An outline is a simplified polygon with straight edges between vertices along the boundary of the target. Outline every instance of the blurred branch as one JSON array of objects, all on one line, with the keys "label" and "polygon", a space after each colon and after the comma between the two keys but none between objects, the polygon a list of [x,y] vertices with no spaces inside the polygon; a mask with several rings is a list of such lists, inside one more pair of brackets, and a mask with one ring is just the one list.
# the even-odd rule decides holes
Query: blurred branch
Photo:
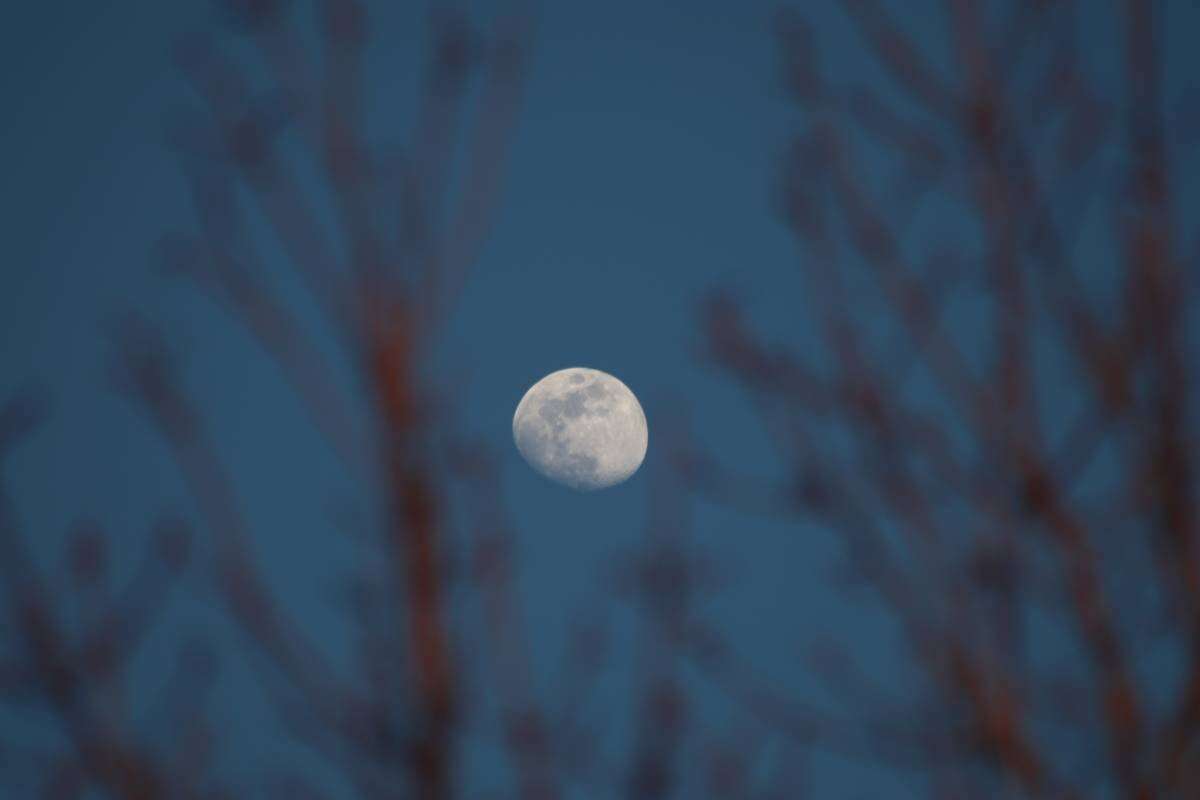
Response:
[{"label": "blurred branch", "polygon": [[[1019,3],[998,25],[979,3],[948,1],[944,20],[955,74],[943,77],[880,2],[843,3],[873,54],[922,116],[915,122],[894,108],[890,92],[863,86],[844,91],[815,51],[819,38],[799,15],[782,15],[779,26],[788,89],[809,120],[781,169],[780,213],[807,253],[804,265],[827,369],[804,366],[808,354],[764,346],[732,299],[718,295],[702,319],[711,361],[744,386],[779,452],[785,476],[751,481],[702,456],[688,455],[680,465],[695,489],[738,507],[823,525],[846,542],[850,560],[904,627],[907,645],[947,708],[965,712],[965,730],[938,716],[928,721],[934,743],[966,737],[972,746],[929,749],[963,761],[986,755],[997,786],[1020,786],[1024,796],[1088,796],[1108,779],[1131,799],[1178,795],[1184,760],[1200,724],[1200,650],[1195,643],[1200,534],[1194,462],[1185,444],[1195,439],[1183,320],[1193,313],[1194,294],[1184,290],[1169,178],[1179,170],[1164,142],[1159,34],[1163,4],[1130,1],[1124,7],[1127,178],[1116,181],[1098,149],[1118,144],[1102,94],[1084,73],[1072,40],[1079,16],[1072,8]],[[1037,721],[1048,717],[1035,660],[1024,656],[1024,616],[1051,608],[1033,565],[1055,562],[1064,590],[1054,605],[1075,625],[1078,654],[1095,680],[1095,713],[1058,735],[1107,738],[1107,775],[1080,781],[1060,768]],[[1167,720],[1150,710],[1138,674],[1141,652],[1109,573],[1117,538],[1148,524],[1157,580],[1175,599],[1173,639],[1187,655],[1186,678]],[[916,269],[908,251],[923,244],[915,204],[878,201],[857,170],[865,154],[901,164],[926,208],[933,202],[968,213],[980,257],[958,261],[956,283],[978,305],[979,332],[942,310],[949,297]],[[1120,262],[1116,316],[1096,307],[1077,264],[1085,217],[1095,210],[1113,215],[1112,246]],[[1100,474],[1119,496],[1142,498],[1129,516],[1116,516],[1111,500],[1100,507],[1076,490]],[[1062,213],[1069,180],[1089,172],[1098,176],[1074,216]],[[871,316],[847,287],[852,278],[866,278],[890,317]],[[1049,347],[1067,356],[1076,375],[1048,373],[1040,362]],[[874,341],[910,342],[915,360],[899,366]],[[1073,411],[1047,399],[1068,390],[1080,405]],[[1027,91],[1042,99],[1032,113],[1022,100]],[[1038,62],[1053,47],[1047,70]]]},{"label": "blurred branch", "polygon": [[[58,618],[52,597],[23,542],[8,496],[7,481],[0,478],[0,574],[10,613],[14,616],[23,659],[29,664],[19,669],[34,678],[37,691],[61,721],[77,755],[80,768],[97,783],[118,797],[134,800],[149,800],[168,797],[162,766],[149,751],[134,744],[128,734],[117,726],[116,719],[96,712],[88,667],[73,656],[67,634]],[[43,412],[43,405],[28,395],[6,402],[0,414],[0,469],[6,469],[8,457],[18,438],[31,433]],[[71,771],[63,770],[63,781],[50,784],[45,791],[70,796],[81,791],[75,780],[66,780]],[[109,642],[105,645],[116,652],[130,643]]]}]

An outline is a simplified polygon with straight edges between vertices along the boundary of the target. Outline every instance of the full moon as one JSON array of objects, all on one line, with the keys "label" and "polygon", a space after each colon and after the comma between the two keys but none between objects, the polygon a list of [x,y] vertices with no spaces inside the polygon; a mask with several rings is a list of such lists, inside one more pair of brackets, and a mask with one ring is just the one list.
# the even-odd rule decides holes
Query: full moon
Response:
[{"label": "full moon", "polygon": [[534,469],[550,479],[575,489],[587,491],[610,487],[627,479],[640,467],[647,449],[648,431],[645,415],[636,397],[620,380],[604,372],[588,368],[574,367],[554,372],[534,384],[521,399],[513,418],[513,436],[519,452]]}]

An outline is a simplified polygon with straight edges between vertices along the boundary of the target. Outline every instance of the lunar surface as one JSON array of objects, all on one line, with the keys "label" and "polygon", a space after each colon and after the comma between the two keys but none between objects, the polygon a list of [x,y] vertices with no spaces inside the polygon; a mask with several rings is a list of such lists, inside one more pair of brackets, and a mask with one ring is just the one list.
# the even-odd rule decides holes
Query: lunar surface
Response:
[{"label": "lunar surface", "polygon": [[647,450],[648,432],[645,415],[636,397],[621,381],[606,373],[594,369],[574,367],[554,372],[534,384],[520,401],[513,419],[513,434],[517,448],[528,463],[546,477],[575,489],[587,491],[613,486],[629,478],[640,466]]}]

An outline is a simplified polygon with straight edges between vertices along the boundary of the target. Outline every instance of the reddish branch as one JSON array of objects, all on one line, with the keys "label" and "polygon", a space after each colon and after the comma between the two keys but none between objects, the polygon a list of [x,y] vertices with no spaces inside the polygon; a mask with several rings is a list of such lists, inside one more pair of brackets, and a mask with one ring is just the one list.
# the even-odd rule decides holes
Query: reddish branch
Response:
[{"label": "reddish branch", "polygon": [[[454,13],[436,16],[429,76],[412,140],[400,159],[386,158],[368,142],[362,110],[363,56],[371,31],[366,7],[355,0],[318,2],[323,51],[314,60],[282,4],[229,3],[278,92],[264,97],[254,94],[252,75],[222,48],[204,39],[187,40],[180,48],[178,61],[203,102],[206,113],[186,119],[176,143],[194,189],[201,225],[200,237],[173,237],[163,251],[173,265],[200,279],[260,342],[307,405],[317,429],[374,492],[384,510],[383,561],[390,565],[388,597],[393,605],[364,636],[372,658],[393,659],[396,663],[363,665],[371,676],[396,670],[408,680],[371,679],[362,690],[332,670],[314,642],[307,641],[263,581],[247,547],[252,534],[240,512],[236,487],[221,462],[216,443],[154,332],[138,324],[121,347],[129,387],[170,444],[216,539],[223,590],[234,618],[299,694],[314,721],[307,735],[369,795],[391,796],[391,776],[405,772],[416,796],[437,800],[455,796],[455,760],[462,732],[461,694],[445,570],[449,544],[437,427],[445,421],[430,414],[433,391],[421,374],[436,323],[444,316],[487,231],[498,196],[499,177],[518,99],[526,34],[520,14],[503,25],[491,42],[478,37]],[[335,331],[344,354],[355,367],[360,397],[344,389],[297,319],[264,284],[243,198],[250,198]],[[300,156],[320,166],[344,249],[323,237],[312,200],[296,179],[290,162]],[[466,136],[466,165],[446,216],[441,214],[456,137]],[[479,114],[469,130],[459,122],[473,72],[483,74]],[[397,159],[403,164],[398,180],[380,167]],[[285,124],[297,132],[292,145],[280,144]],[[404,720],[399,740],[387,733],[398,717]],[[400,209],[398,228],[387,225],[393,205]]]},{"label": "reddish branch", "polygon": [[[186,533],[175,524],[165,524],[151,541],[147,558],[121,593],[111,598],[100,597],[89,622],[76,631],[64,622],[60,599],[78,600],[89,594],[104,577],[105,540],[88,526],[80,527],[70,541],[76,581],[73,598],[46,580],[28,551],[8,496],[6,476],[0,476],[0,581],[15,631],[16,686],[8,688],[39,698],[53,711],[73,749],[73,756],[62,759],[43,791],[80,795],[87,785],[101,787],[113,796],[133,800],[154,800],[171,796],[174,765],[196,754],[187,751],[194,742],[184,735],[184,723],[195,723],[195,719],[174,719],[180,733],[165,750],[154,748],[137,738],[125,721],[130,713],[116,689],[171,584],[186,560]],[[35,428],[43,410],[32,397],[17,397],[0,408],[0,469],[7,471],[12,448]],[[204,774],[192,774],[196,789],[206,780]],[[197,712],[189,701],[188,714]]]},{"label": "reddish branch", "polygon": [[[1062,209],[1073,179],[1087,170],[1109,173],[1096,142],[1106,140],[1104,109],[1070,46],[1060,48],[1041,70],[1038,41],[1071,42],[1077,22],[1071,4],[1017,3],[999,27],[974,0],[947,0],[947,30],[956,73],[942,77],[909,34],[876,1],[848,0],[843,4],[910,107],[897,111],[896,93],[841,87],[823,70],[816,37],[800,17],[784,16],[781,26],[788,86],[810,122],[787,163],[780,194],[782,214],[806,252],[805,268],[829,368],[809,367],[801,353],[769,349],[747,328],[734,301],[721,297],[707,310],[706,333],[715,361],[748,388],[794,473],[782,488],[729,473],[709,460],[688,459],[688,475],[702,492],[777,514],[800,513],[845,537],[866,577],[909,633],[909,648],[936,687],[946,723],[965,710],[979,755],[989,761],[998,786],[1020,786],[1028,797],[1086,795],[1107,780],[1129,798],[1188,796],[1197,789],[1194,753],[1200,731],[1199,550],[1191,383],[1196,377],[1184,358],[1196,303],[1186,284],[1170,179],[1187,156],[1167,147],[1160,70],[1164,4],[1129,0],[1118,20],[1124,32],[1124,180],[1087,199],[1123,221],[1110,231],[1123,273],[1115,288],[1127,301],[1111,322],[1091,304],[1073,249],[1078,232]],[[1034,724],[1055,714],[1035,703],[1033,690],[1045,677],[1030,670],[1020,618],[1052,611],[1032,568],[1053,556],[1062,577],[1053,610],[1074,622],[1079,661],[1089,667],[1099,727],[1072,733],[1106,737],[1107,751],[1086,781],[1063,773]],[[1183,683],[1169,715],[1150,712],[1137,671],[1140,644],[1121,619],[1123,597],[1109,584],[1112,549],[1136,531],[1160,570],[1149,578],[1171,602],[1173,635],[1186,659]],[[932,198],[971,214],[978,257],[958,259],[955,293],[974,284],[987,303],[984,345],[943,323],[943,305],[954,298],[919,268],[908,227],[919,206]],[[853,167],[859,163],[860,135],[921,182],[906,207],[885,206]],[[1105,467],[1112,494],[1133,499],[1141,518],[1132,526],[1078,493],[1085,473],[1106,443],[1119,455]],[[888,318],[859,313],[845,283],[849,274],[868,275]],[[1050,341],[1074,360],[1077,374],[1046,377],[1034,367]],[[1042,401],[1065,387],[1084,400],[1085,412],[1065,422]],[[875,346],[880,328],[909,343],[913,361],[899,365]],[[1050,112],[1031,115],[1024,104],[1031,73]],[[848,430],[856,444],[831,448],[821,428]],[[1057,124],[1062,144],[1045,153],[1046,126]],[[1047,446],[1047,432],[1066,429],[1063,445]],[[1098,135],[1081,135],[1083,118]]]}]

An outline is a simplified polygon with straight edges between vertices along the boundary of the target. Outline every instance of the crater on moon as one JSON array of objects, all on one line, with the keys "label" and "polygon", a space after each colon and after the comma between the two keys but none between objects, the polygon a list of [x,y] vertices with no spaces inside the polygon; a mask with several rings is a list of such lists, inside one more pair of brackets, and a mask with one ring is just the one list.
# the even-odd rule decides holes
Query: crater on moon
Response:
[{"label": "crater on moon", "polygon": [[645,416],[635,396],[621,381],[606,373],[588,368],[574,367],[552,373],[536,383],[520,401],[513,418],[513,434],[518,450],[531,466],[546,477],[576,489],[591,490],[609,487],[625,480],[636,471],[644,459],[648,442],[648,432]]}]

